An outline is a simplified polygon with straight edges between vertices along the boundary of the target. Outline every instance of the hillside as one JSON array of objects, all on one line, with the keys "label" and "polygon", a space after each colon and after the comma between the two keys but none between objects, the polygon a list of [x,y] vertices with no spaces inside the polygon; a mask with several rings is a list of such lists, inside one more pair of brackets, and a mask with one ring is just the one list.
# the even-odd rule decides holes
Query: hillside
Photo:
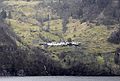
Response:
[{"label": "hillside", "polygon": [[14,41],[18,38],[14,39],[12,39],[16,36],[15,35],[11,30],[10,32],[10,27],[6,24],[2,22],[0,22],[0,34],[1,32],[0,37],[1,37],[0,40],[0,44],[2,45],[6,45],[10,46],[8,45],[12,46],[10,45],[16,46],[16,41]]},{"label": "hillside", "polygon": [[[0,3],[3,5],[1,8],[6,11],[7,15],[8,15],[4,20],[4,23],[6,23],[7,29],[1,25],[4,25],[2,21],[2,23],[0,23],[0,29],[1,27],[0,34],[1,38],[0,43],[11,44],[13,44],[23,49],[19,49],[24,51],[28,56],[27,57],[27,61],[34,63],[35,59],[37,62],[36,66],[37,67],[32,67],[32,71],[35,68],[35,72],[38,69],[40,73],[35,73],[34,75],[44,74],[45,75],[80,75],[84,72],[85,74],[82,75],[86,75],[120,75],[120,66],[114,62],[114,57],[116,49],[120,46],[119,44],[113,44],[109,42],[108,43],[108,39],[115,30],[116,32],[119,28],[120,9],[119,4],[120,4],[119,0],[73,0],[56,0],[56,2],[52,1],[47,1],[41,2],[44,0],[7,0]],[[72,41],[79,42],[82,44],[78,47],[72,46],[53,46],[51,47],[49,46],[46,48],[40,45],[40,43],[45,42],[53,42],[67,41],[68,39],[72,39]],[[50,62],[44,64],[42,61],[46,59],[47,59],[51,62],[49,63]],[[49,72],[42,73],[41,74],[41,69],[45,69]],[[38,65],[42,63],[43,63],[42,68]],[[52,65],[48,68],[49,64],[53,63],[53,67]],[[28,71],[28,75],[32,75],[30,71]],[[43,57],[44,58],[40,60],[39,64],[39,60],[41,58]],[[81,70],[85,67],[84,71]],[[39,57],[38,57],[34,55],[38,55]],[[73,70],[73,73],[70,71]],[[26,68],[24,68],[25,70],[26,72]],[[59,71],[57,70],[61,70],[61,72]],[[118,72],[115,71],[118,70]],[[55,72],[58,71],[58,73]],[[53,68],[55,69],[50,69]]]}]

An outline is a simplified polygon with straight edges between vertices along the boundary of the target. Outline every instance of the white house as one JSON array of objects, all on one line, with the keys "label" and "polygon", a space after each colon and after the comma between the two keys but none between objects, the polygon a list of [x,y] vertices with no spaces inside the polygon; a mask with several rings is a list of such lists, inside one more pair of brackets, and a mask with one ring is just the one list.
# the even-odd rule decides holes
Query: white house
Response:
[{"label": "white house", "polygon": [[54,42],[50,42],[48,43],[40,43],[40,45],[41,45],[54,46],[73,46],[71,45],[75,46],[79,46],[80,44],[80,42],[58,42],[60,43]]}]

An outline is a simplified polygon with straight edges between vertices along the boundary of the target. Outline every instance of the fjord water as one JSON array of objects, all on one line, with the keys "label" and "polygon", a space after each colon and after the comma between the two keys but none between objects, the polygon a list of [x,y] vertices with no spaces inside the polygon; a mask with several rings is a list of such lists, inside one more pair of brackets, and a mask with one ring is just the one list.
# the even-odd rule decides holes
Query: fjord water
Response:
[{"label": "fjord water", "polygon": [[0,81],[120,81],[120,77],[74,77],[72,76],[68,77],[69,76],[65,77],[61,76],[63,77],[58,76],[54,76],[50,77],[51,76],[47,77],[48,76],[44,77],[2,77],[1,76]]}]

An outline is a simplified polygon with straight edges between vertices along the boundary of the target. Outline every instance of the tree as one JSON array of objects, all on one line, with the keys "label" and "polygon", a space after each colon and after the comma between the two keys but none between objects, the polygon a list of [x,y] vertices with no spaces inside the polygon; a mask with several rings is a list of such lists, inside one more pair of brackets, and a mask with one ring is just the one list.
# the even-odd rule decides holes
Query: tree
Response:
[{"label": "tree", "polygon": [[120,64],[120,48],[117,48],[116,52],[115,53],[114,60],[116,64]]},{"label": "tree", "polygon": [[69,38],[68,37],[67,42],[72,42],[72,40],[73,39]]},{"label": "tree", "polygon": [[62,30],[64,34],[67,30],[67,26],[66,26],[68,21],[67,18],[63,18],[62,25]]},{"label": "tree", "polygon": [[50,29],[50,15],[48,15],[48,29],[47,29],[49,33]]},{"label": "tree", "polygon": [[7,17],[7,13],[3,8],[0,14],[0,19],[5,19]]},{"label": "tree", "polygon": [[8,14],[8,18],[11,19],[12,18],[11,11],[9,11]]},{"label": "tree", "polygon": [[116,33],[116,31],[112,33],[110,37],[108,38],[108,42],[116,44],[120,44],[120,28]]},{"label": "tree", "polygon": [[[113,32],[111,36],[108,38],[108,42],[115,44],[120,44],[120,28],[117,32]],[[120,64],[120,48],[117,48],[114,56],[114,61],[116,64]]]}]

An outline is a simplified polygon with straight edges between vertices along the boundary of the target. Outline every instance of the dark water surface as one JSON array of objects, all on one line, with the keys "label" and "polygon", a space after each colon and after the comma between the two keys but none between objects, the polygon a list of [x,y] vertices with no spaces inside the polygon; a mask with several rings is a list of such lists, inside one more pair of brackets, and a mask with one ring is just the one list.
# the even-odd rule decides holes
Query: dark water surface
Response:
[{"label": "dark water surface", "polygon": [[120,81],[120,77],[71,77],[73,76],[67,77],[62,77],[56,76],[58,77],[53,76],[49,77],[45,76],[47,77],[2,77],[1,76],[0,81]]}]

